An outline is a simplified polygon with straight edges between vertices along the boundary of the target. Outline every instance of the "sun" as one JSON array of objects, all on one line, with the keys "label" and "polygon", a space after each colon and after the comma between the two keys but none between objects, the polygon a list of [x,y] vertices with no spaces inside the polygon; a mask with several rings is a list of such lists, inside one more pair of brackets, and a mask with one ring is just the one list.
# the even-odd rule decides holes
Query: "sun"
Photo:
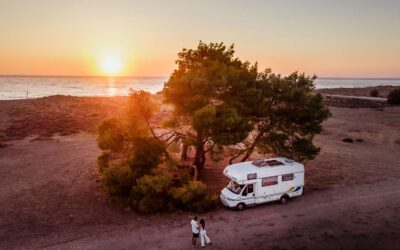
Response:
[{"label": "sun", "polygon": [[101,61],[100,66],[101,64],[101,69],[108,75],[115,76],[113,75],[117,75],[121,72],[122,66],[122,61],[120,57],[116,55],[107,55],[102,58]]}]

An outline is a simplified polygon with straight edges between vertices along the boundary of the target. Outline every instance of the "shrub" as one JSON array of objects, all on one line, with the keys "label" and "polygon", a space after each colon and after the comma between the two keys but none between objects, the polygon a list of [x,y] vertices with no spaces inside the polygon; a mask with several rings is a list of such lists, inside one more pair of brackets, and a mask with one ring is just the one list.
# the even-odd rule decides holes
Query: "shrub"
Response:
[{"label": "shrub", "polygon": [[124,140],[123,130],[122,130],[120,122],[116,119],[112,118],[113,119],[109,119],[105,120],[98,126],[97,131],[98,132],[97,143],[100,149],[106,150],[110,150],[118,152],[122,149]]},{"label": "shrub", "polygon": [[370,91],[370,96],[373,97],[378,97],[379,95],[379,91],[375,89],[374,89]]},{"label": "shrub", "polygon": [[103,184],[107,187],[110,195],[124,196],[128,196],[134,184],[134,179],[132,176],[132,170],[127,166],[112,165],[103,170],[103,175],[102,180]]},{"label": "shrub", "polygon": [[169,191],[174,200],[176,205],[183,210],[187,210],[195,212],[200,212],[213,208],[217,203],[217,197],[208,197],[206,194],[206,185],[199,181],[192,181],[179,188],[173,188]]},{"label": "shrub", "polygon": [[100,174],[103,174],[104,170],[109,167],[110,153],[111,152],[103,151],[101,155],[97,157],[97,163],[98,169]]},{"label": "shrub", "polygon": [[389,104],[391,104],[400,105],[400,88],[397,88],[395,89],[389,93],[388,97],[387,98],[388,105]]},{"label": "shrub", "polygon": [[129,165],[131,168],[135,177],[139,178],[147,174],[150,174],[151,170],[156,167],[161,163],[161,156],[165,149],[164,143],[154,138],[149,137],[145,138],[136,139],[134,145],[133,153],[129,162]]},{"label": "shrub", "polygon": [[148,213],[155,212],[161,212],[166,210],[169,206],[169,198],[168,191],[171,185],[172,181],[171,175],[167,174],[160,174],[156,175],[146,175],[137,180],[137,185],[132,188],[131,196],[132,202],[132,206],[142,212]]}]

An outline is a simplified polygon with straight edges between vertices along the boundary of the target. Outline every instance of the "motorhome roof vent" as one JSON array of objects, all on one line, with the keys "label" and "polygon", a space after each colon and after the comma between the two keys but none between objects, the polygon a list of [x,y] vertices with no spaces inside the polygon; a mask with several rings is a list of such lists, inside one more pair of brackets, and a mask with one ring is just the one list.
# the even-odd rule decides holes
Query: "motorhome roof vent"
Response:
[{"label": "motorhome roof vent", "polygon": [[296,161],[289,159],[285,158],[284,161],[286,163],[293,163]]},{"label": "motorhome roof vent", "polygon": [[276,166],[283,165],[285,164],[281,162],[276,160],[269,160],[259,159],[261,160],[256,160],[252,162],[252,164],[258,167],[262,167],[269,166],[271,167]]}]

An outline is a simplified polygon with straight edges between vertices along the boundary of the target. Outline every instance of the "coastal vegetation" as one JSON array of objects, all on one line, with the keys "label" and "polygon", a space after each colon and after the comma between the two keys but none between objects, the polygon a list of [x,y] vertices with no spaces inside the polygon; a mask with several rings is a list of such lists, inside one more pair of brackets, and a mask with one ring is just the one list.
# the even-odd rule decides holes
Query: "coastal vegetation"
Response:
[{"label": "coastal vegetation", "polygon": [[400,88],[397,88],[393,90],[389,93],[387,98],[388,104],[400,105]]},{"label": "coastal vegetation", "polygon": [[127,114],[124,120],[113,118],[105,120],[99,125],[97,143],[103,152],[98,158],[98,168],[102,177],[102,181],[111,196],[122,198],[123,202],[142,212],[159,212],[168,210],[172,211],[178,208],[183,210],[200,211],[213,207],[218,199],[214,196],[206,196],[206,187],[201,181],[191,180],[180,173],[177,165],[167,149],[171,136],[166,138],[156,133],[150,122],[157,107],[150,97],[149,93],[142,91],[131,91],[127,106]]},{"label": "coastal vegetation", "polygon": [[370,91],[370,96],[373,97],[378,97],[379,95],[379,91],[376,89],[374,89]]},{"label": "coastal vegetation", "polygon": [[278,155],[304,162],[314,158],[319,152],[319,148],[313,144],[313,137],[322,131],[322,122],[330,116],[328,108],[324,105],[322,96],[314,91],[314,81],[316,77],[310,77],[296,72],[285,77],[274,74],[268,69],[260,72],[257,65],[241,60],[235,56],[234,45],[227,46],[222,43],[207,43],[200,42],[196,49],[184,49],[178,54],[177,69],[172,73],[163,90],[163,102],[173,107],[173,112],[159,124],[155,125],[152,121],[158,106],[149,93],[142,91],[131,91],[126,109],[126,115],[121,118],[111,118],[103,121],[98,128],[98,146],[104,151],[98,158],[98,168],[103,182],[111,196],[120,198],[137,210],[144,212],[156,212],[179,209],[195,211],[207,210],[216,204],[217,197],[208,195],[206,185],[198,179],[198,172],[204,168],[207,161],[218,161],[229,156],[229,163],[247,160],[255,152],[265,155]]}]

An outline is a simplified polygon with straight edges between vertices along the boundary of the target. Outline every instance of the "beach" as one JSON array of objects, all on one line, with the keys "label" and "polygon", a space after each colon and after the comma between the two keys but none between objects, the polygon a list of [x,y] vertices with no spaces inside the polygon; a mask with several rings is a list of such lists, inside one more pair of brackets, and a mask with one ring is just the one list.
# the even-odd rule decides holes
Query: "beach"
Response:
[{"label": "beach", "polygon": [[[96,157],[101,153],[96,144],[95,126],[104,118],[123,115],[127,97],[91,97],[52,96],[35,99],[0,101],[0,128],[3,146],[0,152],[0,249],[75,249],[79,248],[92,249],[190,249],[191,234],[189,224],[192,214],[183,212],[168,214],[142,215],[110,201],[100,183],[96,167]],[[399,244],[400,218],[400,193],[396,187],[400,184],[400,106],[390,106],[379,100],[344,98],[339,96],[357,96],[368,97],[371,89],[377,89],[383,99],[393,87],[382,86],[378,87],[317,90],[326,96],[325,100],[333,115],[324,123],[324,131],[314,139],[321,151],[317,158],[306,163],[306,195],[292,200],[285,207],[274,203],[251,208],[241,212],[228,210],[222,207],[198,216],[205,217],[209,227],[207,231],[213,242],[211,249],[367,249],[390,249]],[[202,174],[207,175],[204,181],[212,192],[217,193],[227,183],[222,171],[227,164],[227,159],[217,163],[208,162]],[[169,106],[162,106],[151,122],[156,126],[171,112]],[[151,96],[161,104],[162,95]],[[353,143],[342,142],[346,138],[354,139]]]}]

